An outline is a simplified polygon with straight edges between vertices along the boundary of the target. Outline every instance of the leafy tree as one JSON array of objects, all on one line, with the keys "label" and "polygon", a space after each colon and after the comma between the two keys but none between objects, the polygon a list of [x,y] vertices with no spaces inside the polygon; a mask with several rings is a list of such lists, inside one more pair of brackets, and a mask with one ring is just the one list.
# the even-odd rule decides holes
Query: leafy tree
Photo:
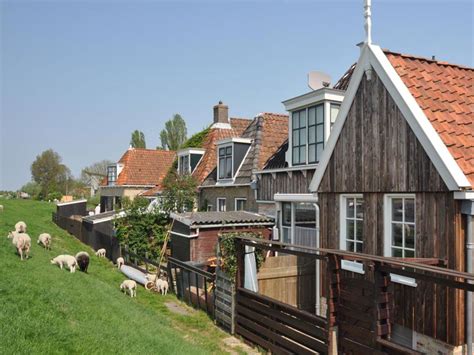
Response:
[{"label": "leafy tree", "polygon": [[39,195],[41,191],[41,187],[36,182],[32,181],[30,181],[21,187],[20,191],[28,193],[32,198],[37,198]]},{"label": "leafy tree", "polygon": [[145,199],[141,197],[137,197],[131,202],[127,199],[123,199],[123,204],[125,215],[121,217],[117,217],[114,221],[116,235],[122,247],[128,246],[129,249],[135,251],[140,255],[144,255],[147,251],[150,258],[157,258],[163,244],[169,223],[169,220],[166,214],[157,210],[146,212],[145,209],[149,202]]},{"label": "leafy tree", "polygon": [[180,175],[174,170],[169,172],[163,182],[162,204],[161,208],[168,213],[173,212],[181,213],[187,211],[192,211],[197,195],[197,190],[198,184],[196,180],[193,176],[188,174]]},{"label": "leafy tree", "polygon": [[188,139],[186,141],[182,146],[181,148],[201,148],[204,142],[204,140],[208,134],[210,130],[209,126],[201,131],[196,133],[193,135]]},{"label": "leafy tree", "polygon": [[99,180],[107,175],[107,167],[112,164],[113,164],[113,162],[109,160],[101,160],[103,161],[96,162],[82,169],[80,179],[83,183],[87,184],[91,184],[91,181],[97,179]]},{"label": "leafy tree", "polygon": [[161,144],[163,149],[173,150],[177,150],[181,148],[187,138],[187,131],[186,124],[183,118],[179,114],[175,114],[172,119],[168,120],[165,124],[165,128],[160,132],[160,136]]},{"label": "leafy tree", "polygon": [[31,171],[33,180],[39,185],[41,189],[40,194],[43,199],[51,192],[59,192],[63,194],[67,194],[72,178],[71,172],[68,167],[61,163],[62,159],[59,154],[51,149],[48,149],[37,156],[35,161],[31,164]]},{"label": "leafy tree", "polygon": [[130,145],[134,148],[146,148],[145,136],[143,132],[136,130],[133,132],[132,133],[130,143]]}]

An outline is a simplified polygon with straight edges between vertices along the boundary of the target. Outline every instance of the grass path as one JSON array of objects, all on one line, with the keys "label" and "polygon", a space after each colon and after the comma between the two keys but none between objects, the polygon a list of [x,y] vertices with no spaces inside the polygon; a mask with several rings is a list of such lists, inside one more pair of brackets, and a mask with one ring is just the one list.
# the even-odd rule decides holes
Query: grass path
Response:
[{"label": "grass path", "polygon": [[[164,302],[178,302],[174,295],[162,296],[149,293],[141,286],[137,292],[137,298],[131,299],[120,292],[118,287],[124,277],[109,261],[95,257],[91,249],[52,223],[51,214],[55,206],[45,202],[14,200],[0,200],[6,209],[0,213],[0,354],[34,353],[41,354],[191,354],[226,353],[222,341],[227,335],[214,326],[209,318],[203,312],[193,311],[187,316],[171,313]],[[21,262],[7,234],[18,220],[26,221],[33,244],[29,260]],[[88,274],[77,272],[72,274],[51,264],[49,260],[54,256],[65,253],[73,255],[82,250],[89,252],[91,259]],[[53,251],[46,251],[36,244],[37,236],[44,231],[53,235]]]}]

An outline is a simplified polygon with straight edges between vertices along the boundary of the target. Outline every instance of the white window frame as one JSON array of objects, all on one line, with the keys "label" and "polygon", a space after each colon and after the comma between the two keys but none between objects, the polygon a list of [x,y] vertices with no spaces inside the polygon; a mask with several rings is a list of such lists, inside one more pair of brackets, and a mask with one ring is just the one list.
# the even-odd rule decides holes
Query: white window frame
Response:
[{"label": "white window frame", "polygon": [[[216,211],[219,212],[226,212],[226,198],[224,197],[218,197],[216,200]],[[220,210],[220,206],[219,202],[223,200],[224,201],[223,206],[224,206],[224,210],[222,211]]]},{"label": "white window frame", "polygon": [[[392,257],[392,227],[391,229],[392,221],[392,200],[396,198],[414,198],[414,214],[415,236],[415,258],[416,256],[416,194],[405,194],[385,194],[384,197],[384,257]],[[416,279],[404,276],[390,273],[391,281],[412,287],[417,287]]]},{"label": "white window frame", "polygon": [[[340,242],[339,247],[342,250],[347,250],[346,241],[346,230],[347,208],[346,210],[347,203],[347,199],[355,198],[364,199],[363,194],[341,194],[339,200],[339,208],[340,212],[339,221],[340,230],[339,241]],[[347,260],[343,260],[341,264],[341,268],[351,272],[355,272],[361,274],[365,274],[364,267],[362,263],[354,261]],[[361,244],[364,245],[364,239]],[[354,209],[354,213],[356,213],[356,209]],[[364,216],[365,219],[365,213]]]},{"label": "white window frame", "polygon": [[[234,145],[232,142],[231,144],[219,145],[217,147],[217,180],[220,181],[224,181],[233,180],[234,176]],[[231,177],[220,178],[220,157],[219,153],[220,149],[225,149],[229,147],[231,147],[231,152],[232,150],[231,157]]]},{"label": "white window frame", "polygon": [[[247,198],[235,198],[234,201],[234,210],[237,211],[238,211],[237,206],[238,201],[242,201],[246,202],[247,200]],[[244,210],[246,209],[242,210],[242,211],[246,211]]]},{"label": "white window frame", "polygon": [[[181,173],[186,174],[191,174],[191,165],[190,167],[191,154],[182,154],[184,155],[180,155],[178,159],[178,173],[181,174]],[[185,166],[185,169],[182,169],[181,164],[181,159],[183,159],[184,160],[187,156],[188,163],[186,168]],[[182,170],[184,171],[181,171]]]}]

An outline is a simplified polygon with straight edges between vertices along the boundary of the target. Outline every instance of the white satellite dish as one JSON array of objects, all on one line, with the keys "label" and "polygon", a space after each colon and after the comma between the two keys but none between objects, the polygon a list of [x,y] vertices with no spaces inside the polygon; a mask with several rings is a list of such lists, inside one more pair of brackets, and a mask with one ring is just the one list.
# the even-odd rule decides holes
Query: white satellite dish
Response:
[{"label": "white satellite dish", "polygon": [[327,74],[323,72],[317,71],[312,71],[308,73],[308,86],[313,90],[317,90],[323,87],[329,87],[329,86],[331,82],[331,77]]}]

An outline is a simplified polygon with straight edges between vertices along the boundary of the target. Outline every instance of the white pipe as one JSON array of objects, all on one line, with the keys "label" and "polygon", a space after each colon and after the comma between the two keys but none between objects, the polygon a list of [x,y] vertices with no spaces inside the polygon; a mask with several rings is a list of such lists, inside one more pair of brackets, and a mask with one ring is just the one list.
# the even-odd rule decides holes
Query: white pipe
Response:
[{"label": "white pipe", "polygon": [[[315,305],[316,311],[316,315],[320,316],[321,314],[321,306],[320,301],[321,303],[320,290],[320,260],[316,260],[316,273],[315,277],[316,285],[316,301]],[[314,202],[313,206],[314,205],[316,212],[316,247],[320,249],[320,209],[318,204]]]},{"label": "white pipe", "polygon": [[[467,264],[466,269],[467,272],[472,273],[473,271],[473,261],[474,243],[474,239],[472,221],[472,215],[469,214],[465,216],[467,220],[466,233],[466,252],[467,256],[466,260]],[[467,354],[473,354],[473,349],[472,345],[473,341],[473,301],[472,292],[467,292],[466,299],[467,316],[466,325],[467,350]]]}]

